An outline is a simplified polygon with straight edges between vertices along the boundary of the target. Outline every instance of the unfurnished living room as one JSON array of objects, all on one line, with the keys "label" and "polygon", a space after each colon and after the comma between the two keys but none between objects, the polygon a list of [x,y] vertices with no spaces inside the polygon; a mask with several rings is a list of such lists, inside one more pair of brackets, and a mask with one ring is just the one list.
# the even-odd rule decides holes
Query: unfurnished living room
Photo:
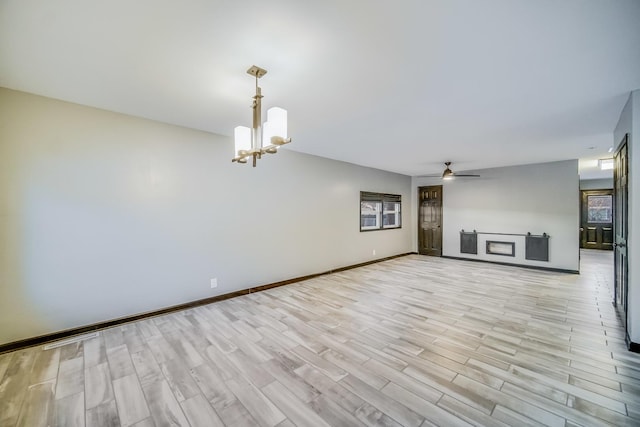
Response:
[{"label": "unfurnished living room", "polygon": [[156,1],[0,0],[0,426],[267,426],[640,426],[640,5],[640,0],[594,0],[254,1],[188,0],[180,2]]}]

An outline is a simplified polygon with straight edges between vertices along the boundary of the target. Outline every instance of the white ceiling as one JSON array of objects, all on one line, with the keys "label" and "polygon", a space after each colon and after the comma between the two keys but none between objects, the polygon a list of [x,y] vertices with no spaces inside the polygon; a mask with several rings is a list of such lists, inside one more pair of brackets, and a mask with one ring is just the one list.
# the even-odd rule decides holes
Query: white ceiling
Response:
[{"label": "white ceiling", "polygon": [[236,124],[250,125],[254,81],[245,71],[253,63],[269,70],[261,82],[265,108],[276,104],[289,110],[291,149],[410,175],[442,172],[444,161],[451,160],[455,171],[569,159],[610,157],[606,150],[613,144],[612,133],[630,91],[640,88],[640,0],[385,0],[326,0],[313,2],[296,0],[109,0],[0,0],[0,86],[230,136]]}]

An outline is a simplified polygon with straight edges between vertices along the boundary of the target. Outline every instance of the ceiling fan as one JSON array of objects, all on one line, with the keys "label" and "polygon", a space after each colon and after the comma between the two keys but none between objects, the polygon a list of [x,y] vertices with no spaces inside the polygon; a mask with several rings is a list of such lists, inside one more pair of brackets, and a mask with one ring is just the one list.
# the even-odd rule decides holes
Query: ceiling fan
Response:
[{"label": "ceiling fan", "polygon": [[448,161],[444,163],[446,167],[442,175],[419,175],[418,177],[440,177],[444,180],[450,180],[455,178],[456,177],[480,177],[480,175],[474,174],[462,174],[454,173],[450,168],[452,162]]}]

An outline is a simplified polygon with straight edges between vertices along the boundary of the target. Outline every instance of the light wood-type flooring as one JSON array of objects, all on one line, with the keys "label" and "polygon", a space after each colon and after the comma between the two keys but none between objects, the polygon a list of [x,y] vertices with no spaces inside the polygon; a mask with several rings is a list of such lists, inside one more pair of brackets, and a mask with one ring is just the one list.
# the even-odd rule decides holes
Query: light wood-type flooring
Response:
[{"label": "light wood-type flooring", "polygon": [[612,305],[612,253],[583,250],[581,275],[576,275],[412,255],[216,303],[99,331],[94,337],[45,350],[43,345],[0,355],[0,426],[266,426],[455,426],[472,425],[559,426],[640,425],[640,355],[626,351],[620,321]]}]

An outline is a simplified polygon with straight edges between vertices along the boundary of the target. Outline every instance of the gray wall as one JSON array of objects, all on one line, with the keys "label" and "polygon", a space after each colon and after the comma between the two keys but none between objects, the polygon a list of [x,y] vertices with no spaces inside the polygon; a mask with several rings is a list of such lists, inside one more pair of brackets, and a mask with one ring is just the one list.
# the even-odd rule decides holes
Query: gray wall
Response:
[{"label": "gray wall", "polygon": [[[417,197],[417,186],[443,184],[443,255],[459,257],[572,270],[579,270],[579,184],[577,160],[469,171],[482,177],[445,181],[429,178],[413,178],[414,201]],[[525,260],[523,236],[478,235],[478,255],[460,254],[460,229],[494,233],[535,234],[550,234],[549,247],[550,262]],[[515,241],[516,257],[485,254],[485,240]],[[417,238],[413,246],[417,249]],[[417,227],[417,216],[414,222]]]},{"label": "gray wall", "polygon": [[[412,210],[410,177],[284,150],[259,162],[258,168],[230,163],[234,146],[228,138],[0,88],[0,344],[29,337],[157,309],[225,293],[410,251],[412,227],[408,226]],[[360,190],[402,194],[404,229],[359,233],[359,194]],[[219,288],[210,289],[210,278],[218,278]]]},{"label": "gray wall", "polygon": [[579,181],[580,190],[592,190],[609,189],[613,189],[613,178],[608,179],[601,179],[581,180]]},{"label": "gray wall", "polygon": [[640,133],[640,90],[636,90],[630,95],[629,99],[622,112],[614,133],[614,145],[617,149],[625,134],[629,134],[628,150],[629,160],[628,193],[628,214],[629,222],[627,248],[629,293],[628,298],[628,330],[631,340],[636,343],[640,343],[640,216],[640,138],[637,137]]}]

